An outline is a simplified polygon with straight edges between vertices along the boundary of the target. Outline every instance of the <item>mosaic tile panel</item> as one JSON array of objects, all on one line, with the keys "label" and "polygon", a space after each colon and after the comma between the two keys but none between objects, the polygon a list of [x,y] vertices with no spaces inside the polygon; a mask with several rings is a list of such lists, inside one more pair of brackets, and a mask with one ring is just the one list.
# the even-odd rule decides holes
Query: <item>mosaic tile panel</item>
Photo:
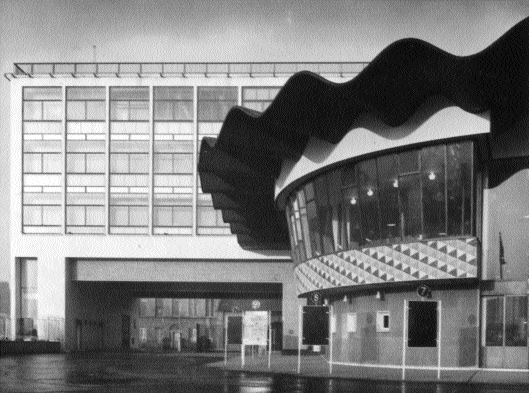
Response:
[{"label": "mosaic tile panel", "polygon": [[408,281],[432,279],[446,279],[473,278],[477,277],[477,238],[459,238],[455,239],[425,241],[421,241],[345,251],[317,257],[306,261],[296,266],[295,272],[298,282],[298,292],[302,293],[317,290],[345,286],[365,285],[379,283]]}]

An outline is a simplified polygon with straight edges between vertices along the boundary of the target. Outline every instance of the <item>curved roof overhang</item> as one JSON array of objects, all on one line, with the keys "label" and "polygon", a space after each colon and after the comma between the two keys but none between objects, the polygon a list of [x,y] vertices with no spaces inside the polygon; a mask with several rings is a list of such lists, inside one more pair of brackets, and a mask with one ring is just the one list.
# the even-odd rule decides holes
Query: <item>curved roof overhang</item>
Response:
[{"label": "curved roof overhang", "polygon": [[201,144],[198,168],[203,191],[212,194],[214,208],[222,210],[224,220],[230,224],[232,233],[237,235],[239,244],[246,249],[270,249],[281,250],[290,248],[285,215],[277,209],[274,198],[274,185],[285,159],[299,160],[310,138],[318,138],[333,144],[338,143],[361,114],[371,114],[391,127],[400,126],[410,118],[429,96],[441,95],[469,113],[491,112],[492,143],[501,143],[503,132],[514,132],[513,124],[520,123],[521,114],[527,114],[529,103],[529,17],[520,22],[487,48],[477,54],[461,57],[450,54],[426,42],[416,39],[403,39],[388,46],[354,79],[340,84],[331,82],[313,73],[304,71],[291,76],[266,111],[262,113],[241,107],[233,107],[227,115],[218,138],[205,138]]}]

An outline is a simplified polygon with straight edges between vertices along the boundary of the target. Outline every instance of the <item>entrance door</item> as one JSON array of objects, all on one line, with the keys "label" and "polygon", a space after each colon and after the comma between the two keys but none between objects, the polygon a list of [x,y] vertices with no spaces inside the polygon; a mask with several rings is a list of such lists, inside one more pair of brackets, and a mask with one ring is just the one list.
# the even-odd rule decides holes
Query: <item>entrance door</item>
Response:
[{"label": "entrance door", "polygon": [[488,296],[483,298],[482,306],[483,304],[482,361],[483,367],[492,368],[519,369],[529,369],[529,355],[527,334],[528,314],[528,296],[502,295],[500,296]]},{"label": "entrance door", "polygon": [[128,315],[122,315],[122,330],[121,328],[122,334],[122,349],[129,349],[130,347],[130,316]]}]

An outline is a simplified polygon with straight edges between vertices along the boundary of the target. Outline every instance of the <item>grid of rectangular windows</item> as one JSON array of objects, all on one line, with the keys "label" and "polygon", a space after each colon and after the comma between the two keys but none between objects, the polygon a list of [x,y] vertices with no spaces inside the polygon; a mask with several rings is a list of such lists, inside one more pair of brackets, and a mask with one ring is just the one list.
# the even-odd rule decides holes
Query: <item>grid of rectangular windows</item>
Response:
[{"label": "grid of rectangular windows", "polygon": [[154,87],[154,178],[153,201],[153,233],[158,234],[191,234],[193,223],[192,201],[193,183],[193,126],[194,112],[193,97],[194,93],[192,87]]},{"label": "grid of rectangular windows", "polygon": [[[24,233],[111,234],[149,234],[151,228],[153,234],[193,234],[193,226],[197,227],[196,234],[231,234],[229,225],[223,222],[222,213],[213,208],[211,196],[201,192],[199,178],[195,189],[193,175],[197,157],[192,146],[206,136],[216,137],[230,108],[239,103],[238,87],[155,86],[151,88],[144,86],[138,87],[68,86],[64,87],[24,87],[22,107],[23,163],[22,229]],[[257,110],[265,110],[279,90],[277,87],[243,87],[241,98],[245,105]],[[195,211],[193,200],[194,191],[197,195]]]},{"label": "grid of rectangular windows", "polygon": [[149,229],[149,183],[150,161],[149,87],[110,87],[110,177],[109,228],[111,234],[147,234]]},{"label": "grid of rectangular windows", "polygon": [[[207,136],[216,137],[219,133],[223,122],[229,110],[234,106],[238,104],[238,93],[236,87],[198,87],[198,94],[197,112],[198,122],[198,145],[199,147],[203,137]],[[199,185],[197,204],[197,234],[231,234],[229,224],[224,223],[222,217],[221,212],[214,209],[210,194],[203,194]]]},{"label": "grid of rectangular windows", "polygon": [[62,233],[63,216],[62,211],[62,170],[63,166],[62,149],[62,89],[58,87],[24,87],[23,92],[23,194],[22,229],[23,233]]},{"label": "grid of rectangular windows", "polygon": [[66,92],[66,133],[67,137],[66,152],[66,183],[67,187],[66,206],[66,233],[105,233],[106,229],[106,194],[105,190],[106,174],[106,92],[104,87],[67,87]]}]

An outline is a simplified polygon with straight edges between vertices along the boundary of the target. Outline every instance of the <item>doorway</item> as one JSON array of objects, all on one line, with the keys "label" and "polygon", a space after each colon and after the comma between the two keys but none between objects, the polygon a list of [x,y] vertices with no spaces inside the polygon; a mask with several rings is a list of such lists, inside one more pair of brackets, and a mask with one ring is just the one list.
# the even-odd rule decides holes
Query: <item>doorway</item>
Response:
[{"label": "doorway", "polygon": [[438,335],[438,303],[435,301],[409,301],[408,328],[408,347],[437,347]]},{"label": "doorway", "polygon": [[501,295],[499,296],[487,296],[483,298],[482,307],[483,325],[482,334],[482,366],[488,368],[521,369],[529,369],[528,331],[527,327],[528,321],[528,295]]}]

